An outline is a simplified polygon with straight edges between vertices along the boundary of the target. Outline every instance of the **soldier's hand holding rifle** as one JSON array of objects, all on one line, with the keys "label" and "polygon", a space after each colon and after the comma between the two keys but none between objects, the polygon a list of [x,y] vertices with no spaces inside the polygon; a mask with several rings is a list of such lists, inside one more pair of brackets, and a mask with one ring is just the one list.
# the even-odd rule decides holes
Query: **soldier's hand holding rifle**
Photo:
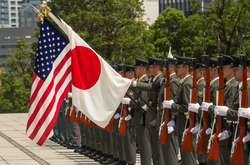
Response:
[{"label": "soldier's hand holding rifle", "polygon": [[166,108],[171,109],[172,105],[174,102],[173,100],[164,100],[163,103],[163,108]]},{"label": "soldier's hand holding rifle", "polygon": [[[250,108],[249,107],[247,108],[239,108],[238,112],[238,116],[241,117],[248,119],[250,119]],[[243,138],[243,143],[246,143],[250,141],[250,132],[246,133],[248,134]]]}]

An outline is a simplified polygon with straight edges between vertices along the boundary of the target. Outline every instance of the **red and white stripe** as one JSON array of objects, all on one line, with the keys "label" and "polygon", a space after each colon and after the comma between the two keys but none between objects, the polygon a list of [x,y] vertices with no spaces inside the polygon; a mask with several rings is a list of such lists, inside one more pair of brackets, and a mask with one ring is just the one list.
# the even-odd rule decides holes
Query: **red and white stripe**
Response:
[{"label": "red and white stripe", "polygon": [[71,64],[70,45],[68,44],[63,50],[54,62],[52,69],[50,73],[45,81],[41,79],[36,75],[33,76],[31,95],[30,100],[30,104],[28,120],[26,130],[27,136],[39,145],[43,145],[46,140],[50,134],[53,128],[56,123],[59,112],[64,99],[69,91],[71,90]]}]

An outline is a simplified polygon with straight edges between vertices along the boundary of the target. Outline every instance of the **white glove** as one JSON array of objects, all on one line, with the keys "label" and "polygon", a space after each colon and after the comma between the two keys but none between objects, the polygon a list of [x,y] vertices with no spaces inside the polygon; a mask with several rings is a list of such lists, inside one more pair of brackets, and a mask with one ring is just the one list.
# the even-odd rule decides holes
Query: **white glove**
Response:
[{"label": "white glove", "polygon": [[147,105],[145,104],[146,105],[142,106],[142,109],[145,111],[149,110],[148,109]]},{"label": "white glove", "polygon": [[68,94],[68,98],[72,98],[72,93],[70,91]]},{"label": "white glove", "polygon": [[238,116],[241,117],[245,118],[250,119],[250,108],[239,108],[238,111]]},{"label": "white glove", "polygon": [[117,112],[114,116],[115,121],[116,120],[120,118],[120,114],[118,113]]},{"label": "white glove", "polygon": [[209,135],[212,133],[212,129],[211,128],[207,128],[206,130],[206,134]]},{"label": "white glove", "polygon": [[200,107],[201,106],[197,103],[189,103],[188,107],[188,111],[196,113],[198,113],[198,111]]},{"label": "white glove", "polygon": [[118,125],[118,127],[119,129],[121,125],[121,121],[123,120],[123,117],[120,117]]},{"label": "white glove", "polygon": [[218,136],[219,140],[220,141],[228,139],[230,136],[230,132],[226,130],[222,131],[221,134],[220,132]]},{"label": "white glove", "polygon": [[212,104],[213,106],[213,103],[203,102],[202,102],[201,106],[201,110],[204,111],[208,111],[209,108]]},{"label": "white glove", "polygon": [[248,134],[243,138],[243,143],[246,143],[250,141],[250,132],[246,133]]},{"label": "white glove", "polygon": [[133,88],[134,87],[137,87],[137,81],[135,80],[133,80],[131,84]]},{"label": "white glove", "polygon": [[168,122],[167,125],[169,127],[174,127],[175,126],[175,122],[176,121],[172,120]]},{"label": "white glove", "polygon": [[170,126],[168,126],[168,134],[172,134],[170,133],[174,132],[174,127]]},{"label": "white glove", "polygon": [[130,98],[126,97],[122,99],[122,104],[127,105],[129,105],[131,100]]},{"label": "white glove", "polygon": [[200,126],[198,123],[197,125],[190,130],[193,134],[197,134],[199,130]]},{"label": "white glove", "polygon": [[214,115],[225,116],[227,115],[227,111],[230,109],[226,106],[215,106],[214,112],[216,114]]},{"label": "white glove", "polygon": [[174,102],[173,100],[164,100],[163,103],[163,108],[171,109],[171,107]]},{"label": "white glove", "polygon": [[129,113],[129,115],[125,117],[125,121],[128,121],[132,119],[132,117]]}]

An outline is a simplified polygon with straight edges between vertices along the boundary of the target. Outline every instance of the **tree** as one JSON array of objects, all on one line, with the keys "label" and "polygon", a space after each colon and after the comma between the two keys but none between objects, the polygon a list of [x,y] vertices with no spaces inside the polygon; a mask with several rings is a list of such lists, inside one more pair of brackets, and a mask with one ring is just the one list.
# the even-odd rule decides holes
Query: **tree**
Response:
[{"label": "tree", "polygon": [[186,17],[182,11],[172,8],[168,8],[163,11],[154,24],[151,28],[153,35],[153,42],[160,57],[161,56],[165,56],[169,49],[169,47],[172,47],[173,52],[178,55],[195,56],[203,53],[203,31],[204,23],[203,19],[201,15],[197,14],[187,17]]},{"label": "tree", "polygon": [[157,19],[155,23],[153,24],[151,28],[152,32],[152,40],[158,54],[158,56],[165,56],[169,49],[169,47],[172,47],[174,52],[175,52],[180,55],[182,46],[179,36],[180,38],[180,27],[184,25],[183,24],[186,18],[183,13],[183,12],[173,8],[169,8],[165,10],[161,13],[161,14]]},{"label": "tree", "polygon": [[213,31],[213,35],[217,37],[219,40],[218,52],[230,55],[235,54],[238,50],[240,48],[244,45],[242,45],[243,38],[245,41],[249,40],[249,35],[248,35],[250,23],[249,19],[250,13],[250,1],[248,0],[241,0],[237,1],[231,0],[215,0],[213,4],[211,6],[208,13],[208,18],[209,24],[208,28],[212,31]]},{"label": "tree", "polygon": [[54,0],[49,4],[51,7],[53,12],[63,18],[67,23],[71,25],[74,30],[79,34],[102,56],[111,62],[121,62],[124,57],[130,63],[135,57],[142,56],[146,56],[148,52],[146,52],[148,46],[152,46],[148,41],[147,36],[149,35],[147,31],[146,32],[147,24],[142,21],[142,16],[143,12],[141,0],[94,0],[76,0],[72,1],[64,0]]},{"label": "tree", "polygon": [[7,60],[5,64],[5,72],[0,75],[1,84],[0,89],[0,112],[27,112],[28,108],[28,101],[30,93],[31,85],[32,62],[32,58],[34,54],[30,45],[29,45],[25,42],[20,40],[19,42],[18,40],[17,48],[13,50],[11,55]]},{"label": "tree", "polygon": [[211,2],[209,7],[204,14],[197,8],[201,7],[193,2],[194,9],[193,15],[187,17],[182,13],[184,12],[169,8],[162,12],[151,29],[153,34],[153,42],[159,55],[165,55],[169,47],[172,46],[174,53],[179,55],[198,56],[204,53],[211,55],[225,54],[230,55],[242,52],[246,52],[250,55],[250,35],[249,31],[250,23],[250,0],[244,0],[236,1],[234,0],[216,0]]}]

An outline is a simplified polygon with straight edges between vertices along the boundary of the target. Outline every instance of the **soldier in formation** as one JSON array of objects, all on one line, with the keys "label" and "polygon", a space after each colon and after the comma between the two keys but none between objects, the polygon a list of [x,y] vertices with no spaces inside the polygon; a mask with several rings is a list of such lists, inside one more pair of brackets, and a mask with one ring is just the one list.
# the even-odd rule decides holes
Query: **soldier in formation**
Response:
[{"label": "soldier in formation", "polygon": [[116,110],[112,119],[106,128],[99,127],[92,122],[83,114],[75,109],[71,104],[71,98],[70,93],[62,106],[52,139],[70,149],[75,149],[75,152],[85,155],[103,164],[131,165],[136,164],[137,155],[140,155],[140,161],[142,165],[232,165],[237,161],[241,165],[248,165],[250,153],[250,65],[249,58],[241,55],[233,56],[221,55],[218,57],[204,55],[198,58],[174,56],[170,54],[164,59],[153,58],[145,59],[135,59],[135,66],[127,65],[117,65],[113,67],[120,75],[132,80],[131,85],[123,99],[120,105]]}]

